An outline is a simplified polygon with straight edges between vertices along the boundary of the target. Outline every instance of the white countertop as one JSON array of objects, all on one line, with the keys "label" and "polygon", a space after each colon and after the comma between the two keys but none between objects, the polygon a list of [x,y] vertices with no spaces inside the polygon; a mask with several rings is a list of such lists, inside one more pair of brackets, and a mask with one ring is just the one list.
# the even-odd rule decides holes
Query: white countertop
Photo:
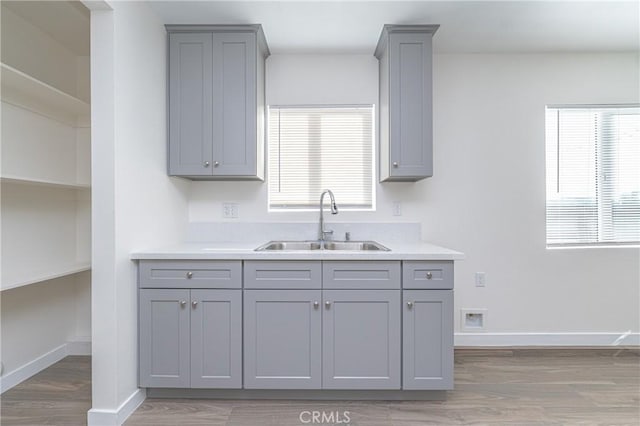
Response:
[{"label": "white countertop", "polygon": [[365,251],[361,252],[330,250],[254,251],[254,249],[266,243],[268,241],[258,241],[254,243],[245,242],[241,243],[217,242],[213,243],[196,243],[184,244],[158,249],[133,252],[130,259],[137,260],[240,260],[373,260],[459,260],[464,259],[464,254],[453,250],[424,242],[404,243],[386,243],[382,241],[377,241],[392,251]]}]

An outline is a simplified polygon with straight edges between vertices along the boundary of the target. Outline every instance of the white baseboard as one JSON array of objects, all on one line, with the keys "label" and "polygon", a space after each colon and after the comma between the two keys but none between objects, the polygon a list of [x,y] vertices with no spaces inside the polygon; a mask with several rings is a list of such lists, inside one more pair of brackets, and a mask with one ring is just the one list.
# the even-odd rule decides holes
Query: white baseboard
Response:
[{"label": "white baseboard", "polygon": [[91,341],[90,337],[81,337],[73,341],[67,342],[68,355],[76,355],[91,356]]},{"label": "white baseboard", "polygon": [[68,342],[59,346],[35,359],[3,375],[0,379],[0,394],[10,389],[29,378],[59,361],[69,355],[91,355],[91,342],[86,340],[76,340],[78,341]]},{"label": "white baseboard", "polygon": [[597,346],[606,347],[629,346],[640,346],[640,333],[630,332],[582,333],[467,333],[456,333],[454,337],[454,346],[471,347],[475,346],[484,347],[489,347],[494,346],[498,347],[539,346]]},{"label": "white baseboard", "polygon": [[143,403],[146,398],[146,389],[136,389],[118,408],[114,410],[96,409],[92,408],[88,412],[87,418],[88,422],[88,426],[121,426],[134,411]]},{"label": "white baseboard", "polygon": [[68,355],[67,348],[67,344],[63,344],[58,347],[48,352],[12,371],[7,373],[0,378],[0,393],[3,393],[8,390],[27,379],[64,358]]}]

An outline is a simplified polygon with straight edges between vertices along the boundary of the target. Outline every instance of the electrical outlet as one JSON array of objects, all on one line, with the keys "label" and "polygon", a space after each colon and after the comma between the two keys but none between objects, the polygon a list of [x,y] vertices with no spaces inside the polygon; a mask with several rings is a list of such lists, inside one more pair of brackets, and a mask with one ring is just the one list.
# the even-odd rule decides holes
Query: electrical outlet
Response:
[{"label": "electrical outlet", "polygon": [[475,286],[478,287],[485,287],[486,285],[486,276],[485,272],[476,272],[475,277]]},{"label": "electrical outlet", "polygon": [[401,203],[399,202],[394,202],[393,205],[393,216],[402,216]]},{"label": "electrical outlet", "polygon": [[223,218],[231,219],[236,218],[238,218],[238,213],[239,207],[237,203],[223,203]]},{"label": "electrical outlet", "polygon": [[488,313],[487,309],[460,309],[460,318],[461,330],[467,332],[482,332],[486,331],[487,323]]}]

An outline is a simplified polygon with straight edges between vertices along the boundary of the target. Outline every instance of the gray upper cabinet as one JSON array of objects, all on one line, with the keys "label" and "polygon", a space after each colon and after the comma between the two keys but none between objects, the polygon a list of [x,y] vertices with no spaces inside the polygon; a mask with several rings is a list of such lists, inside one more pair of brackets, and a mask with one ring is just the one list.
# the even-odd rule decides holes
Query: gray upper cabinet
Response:
[{"label": "gray upper cabinet", "polygon": [[433,175],[432,145],[433,133],[432,124],[432,37],[439,25],[385,25],[374,55],[379,59],[380,163],[380,181],[416,181]]},{"label": "gray upper cabinet", "polygon": [[269,51],[260,25],[214,25],[200,26],[166,25],[169,41],[168,109],[169,113],[169,157],[168,162],[169,174],[195,179],[264,179],[264,146],[265,130],[264,75],[265,61]]},{"label": "gray upper cabinet", "polygon": [[448,390],[453,388],[453,290],[405,290],[403,296],[403,389],[410,390]]},{"label": "gray upper cabinet", "polygon": [[213,33],[179,33],[169,35],[169,174],[186,176],[211,174],[211,164],[213,157],[213,73]]}]

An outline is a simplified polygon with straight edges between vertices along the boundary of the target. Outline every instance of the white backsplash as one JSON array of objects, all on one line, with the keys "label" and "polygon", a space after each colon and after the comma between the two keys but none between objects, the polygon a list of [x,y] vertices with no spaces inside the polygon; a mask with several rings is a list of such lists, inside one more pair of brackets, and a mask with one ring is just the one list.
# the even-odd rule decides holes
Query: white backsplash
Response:
[{"label": "white backsplash", "polygon": [[[193,243],[214,242],[255,242],[277,240],[316,240],[318,233],[318,222],[307,223],[213,222],[191,222],[188,227],[187,242]],[[382,243],[387,242],[415,242],[421,240],[421,223],[337,223],[325,222],[325,228],[335,230],[332,239],[337,240],[345,240],[345,232],[351,232],[351,240],[375,240]]]}]

